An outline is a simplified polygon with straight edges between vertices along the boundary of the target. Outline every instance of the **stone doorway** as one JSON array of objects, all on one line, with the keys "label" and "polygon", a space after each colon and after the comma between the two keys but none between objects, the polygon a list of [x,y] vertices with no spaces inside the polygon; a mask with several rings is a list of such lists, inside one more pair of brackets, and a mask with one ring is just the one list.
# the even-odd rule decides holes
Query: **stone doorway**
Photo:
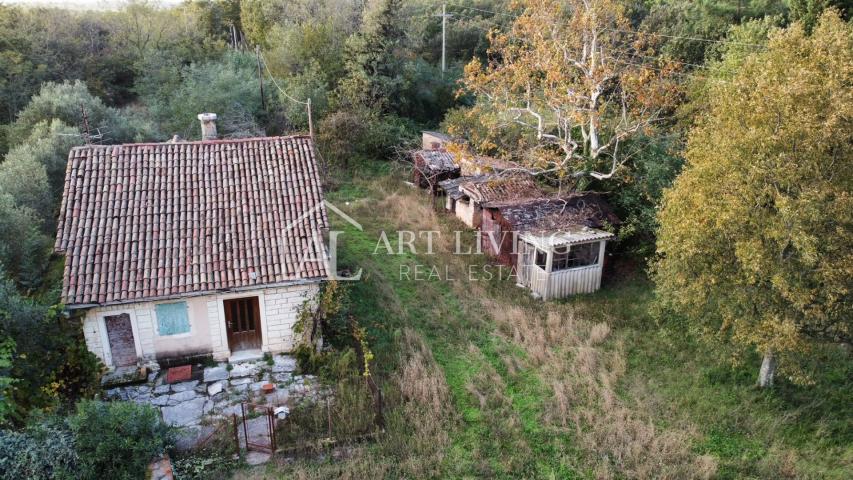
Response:
[{"label": "stone doorway", "polygon": [[137,357],[130,314],[124,313],[120,314],[105,316],[104,321],[112,363],[116,368],[136,365],[137,361]]},{"label": "stone doorway", "polygon": [[227,331],[228,344],[231,352],[250,350],[260,350],[262,344],[259,297],[249,297],[229,299],[223,301]]}]

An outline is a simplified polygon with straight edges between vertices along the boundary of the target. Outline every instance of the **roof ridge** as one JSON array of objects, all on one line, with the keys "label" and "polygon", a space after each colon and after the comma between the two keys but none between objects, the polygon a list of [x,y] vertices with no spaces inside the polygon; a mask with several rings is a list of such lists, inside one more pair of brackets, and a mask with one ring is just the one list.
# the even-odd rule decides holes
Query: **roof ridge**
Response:
[{"label": "roof ridge", "polygon": [[103,148],[147,146],[154,146],[177,145],[223,144],[242,143],[253,141],[287,140],[292,139],[303,139],[314,140],[309,134],[294,134],[296,135],[276,136],[252,137],[229,139],[205,140],[197,140],[173,142],[169,141],[161,142],[147,142],[133,143],[111,144],[98,144],[80,145],[72,147],[71,150]]}]

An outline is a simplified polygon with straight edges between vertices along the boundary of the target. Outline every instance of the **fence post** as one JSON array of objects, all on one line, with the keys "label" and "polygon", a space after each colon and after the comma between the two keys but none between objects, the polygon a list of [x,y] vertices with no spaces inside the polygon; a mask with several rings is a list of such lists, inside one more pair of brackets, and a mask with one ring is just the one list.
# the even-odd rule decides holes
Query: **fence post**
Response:
[{"label": "fence post", "polygon": [[328,426],[328,436],[331,440],[332,436],[332,420],[331,416],[329,399],[327,396],[325,400],[327,412]]},{"label": "fence post", "polygon": [[238,426],[236,413],[232,413],[232,423],[234,431],[233,437],[235,444],[235,452],[239,457],[240,452],[239,435],[238,430]]},{"label": "fence post", "polygon": [[267,414],[270,427],[270,438],[271,454],[275,454],[276,450],[276,419],[274,413],[273,407],[267,407]]}]

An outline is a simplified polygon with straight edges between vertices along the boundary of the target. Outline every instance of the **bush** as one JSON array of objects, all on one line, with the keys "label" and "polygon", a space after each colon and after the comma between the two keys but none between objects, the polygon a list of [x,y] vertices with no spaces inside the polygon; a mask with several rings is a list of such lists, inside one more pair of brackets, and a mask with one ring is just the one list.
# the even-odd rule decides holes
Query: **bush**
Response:
[{"label": "bush", "polygon": [[177,478],[181,480],[210,480],[232,478],[232,472],[238,467],[238,461],[230,456],[225,456],[217,454],[211,455],[203,455],[199,454],[172,460],[172,464],[174,472]]},{"label": "bush", "polygon": [[[332,164],[341,166],[346,169],[361,160],[366,159],[386,158],[394,153],[395,148],[415,136],[416,126],[410,121],[394,115],[381,115],[374,111],[366,110],[353,111],[343,110],[332,113],[321,121],[317,131],[318,144],[327,161]],[[340,133],[346,131],[346,136]]]},{"label": "bush", "polygon": [[154,407],[127,402],[113,402],[83,401],[78,404],[77,413],[68,419],[69,426],[74,435],[77,453],[79,457],[79,474],[81,478],[103,478],[119,480],[141,478],[151,460],[163,454],[173,444],[173,434],[171,428],[162,421],[158,411]]},{"label": "bush", "polygon": [[106,106],[99,98],[92,95],[84,82],[77,80],[73,82],[56,83],[48,82],[43,84],[40,91],[18,115],[17,119],[10,129],[8,139],[10,147],[26,141],[41,122],[57,119],[67,125],[79,126],[83,124],[82,118],[81,105],[85,108],[92,133],[99,127],[105,132],[105,138],[112,143],[128,142],[134,139],[137,128],[123,116],[119,110]]},{"label": "bush", "polygon": [[62,423],[45,422],[30,427],[20,432],[5,430],[0,430],[0,477],[10,479],[50,479],[61,480],[78,478],[79,457],[75,447],[73,434]]},{"label": "bush", "polygon": [[41,480],[90,479],[142,479],[151,460],[159,456],[171,445],[172,431],[159,417],[157,410],[151,406],[125,402],[106,403],[94,401],[84,401],[78,404],[77,413],[67,418],[51,417],[33,424],[21,431],[0,430],[0,478],[11,478]]},{"label": "bush", "polygon": [[101,366],[97,358],[85,347],[79,322],[62,318],[58,308],[41,305],[19,294],[14,284],[5,278],[0,269],[0,341],[10,339],[14,342],[15,348],[12,365],[4,375],[13,379],[14,383],[9,390],[8,400],[12,407],[11,417],[15,423],[22,424],[32,409],[54,410],[65,404],[69,404],[81,397],[91,396],[99,390]]}]

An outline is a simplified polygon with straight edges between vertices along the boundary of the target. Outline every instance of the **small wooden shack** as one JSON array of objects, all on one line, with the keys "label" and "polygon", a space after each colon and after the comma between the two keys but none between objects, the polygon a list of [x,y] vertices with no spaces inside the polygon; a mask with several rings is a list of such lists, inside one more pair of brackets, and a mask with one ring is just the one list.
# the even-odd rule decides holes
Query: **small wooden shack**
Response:
[{"label": "small wooden shack", "polygon": [[600,288],[603,268],[606,241],[614,235],[608,232],[584,226],[572,225],[557,231],[531,232],[524,233],[519,236],[519,250],[517,270],[519,284],[530,289],[534,296],[544,299],[561,298],[578,293],[592,293]]},{"label": "small wooden shack", "polygon": [[437,194],[439,188],[438,183],[444,180],[457,178],[460,174],[460,168],[456,163],[453,154],[443,150],[418,150],[413,153],[413,166],[412,179],[413,183],[421,188],[429,189],[433,194]]},{"label": "small wooden shack", "polygon": [[502,176],[493,174],[464,177],[440,182],[439,185],[447,196],[446,209],[452,212],[470,228],[479,229],[482,221],[482,205],[487,202],[506,201],[542,197],[544,194],[535,183],[531,177],[526,175],[514,175]]},{"label": "small wooden shack", "polygon": [[481,238],[483,251],[506,265],[516,266],[520,284],[530,288],[535,295],[544,298],[558,298],[577,293],[587,293],[597,290],[600,285],[606,239],[613,236],[602,228],[618,225],[619,221],[601,195],[588,193],[558,198],[543,198],[509,201],[497,201],[483,204]]}]

